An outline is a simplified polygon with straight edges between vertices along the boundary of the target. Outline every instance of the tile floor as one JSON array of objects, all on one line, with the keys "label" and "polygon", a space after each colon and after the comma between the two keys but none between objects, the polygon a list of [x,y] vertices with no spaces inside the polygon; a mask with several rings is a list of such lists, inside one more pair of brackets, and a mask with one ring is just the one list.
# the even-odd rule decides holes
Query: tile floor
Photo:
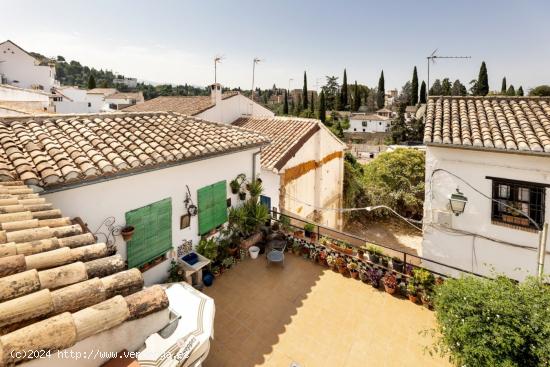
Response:
[{"label": "tile floor", "polygon": [[431,338],[419,335],[420,331],[433,328],[435,320],[433,312],[411,302],[391,296],[359,281],[346,277],[287,252],[285,268],[275,265],[266,266],[264,256],[255,260],[247,259],[216,279],[212,287],[205,289],[205,293],[214,298],[216,303],[215,336],[205,367],[237,366],[242,367],[264,366],[287,367],[294,362],[300,367],[345,366],[429,366],[451,366],[444,360],[432,357],[424,351],[424,347],[430,344]]}]

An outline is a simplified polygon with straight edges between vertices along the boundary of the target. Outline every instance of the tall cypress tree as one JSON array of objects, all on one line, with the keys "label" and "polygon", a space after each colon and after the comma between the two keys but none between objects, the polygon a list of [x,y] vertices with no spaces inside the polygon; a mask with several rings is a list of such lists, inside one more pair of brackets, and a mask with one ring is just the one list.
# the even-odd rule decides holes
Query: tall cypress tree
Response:
[{"label": "tall cypress tree", "polygon": [[346,108],[348,104],[348,91],[347,78],[347,74],[346,69],[344,69],[343,82],[341,90],[340,99],[341,110],[346,110]]},{"label": "tall cypress tree", "polygon": [[353,107],[352,111],[356,112],[359,110],[361,103],[361,96],[360,91],[358,86],[357,81],[355,81],[354,88]]},{"label": "tall cypress tree", "polygon": [[484,61],[483,61],[481,65],[478,78],[477,89],[477,94],[481,96],[483,96],[487,95],[489,91],[488,74],[486,65]]},{"label": "tall cypress tree", "polygon": [[88,81],[88,89],[90,90],[96,88],[96,83],[95,78],[93,74],[90,74]]},{"label": "tall cypress tree", "polygon": [[384,74],[382,69],[378,84],[377,97],[377,107],[380,109],[384,107],[385,97],[385,87]]},{"label": "tall cypress tree", "polygon": [[303,109],[303,110],[307,110],[308,106],[308,97],[307,82],[307,78],[306,71],[304,71],[304,78],[302,95]]},{"label": "tall cypress tree", "polygon": [[413,72],[413,74],[411,86],[411,92],[410,105],[415,106],[418,102],[418,80],[417,69],[415,65]]},{"label": "tall cypress tree", "polygon": [[501,94],[506,94],[507,90],[507,86],[506,77],[503,77],[502,81],[501,90]]},{"label": "tall cypress tree", "polygon": [[313,117],[315,111],[314,100],[314,94],[312,91],[310,98],[309,104],[310,108],[310,112]]},{"label": "tall cypress tree", "polygon": [[319,120],[325,123],[326,119],[326,108],[325,95],[324,91],[321,91],[319,101]]},{"label": "tall cypress tree", "polygon": [[287,90],[285,88],[284,94],[284,98],[283,113],[284,115],[288,115],[289,111],[288,96]]},{"label": "tall cypress tree", "polygon": [[520,86],[517,91],[516,94],[518,96],[524,96],[524,92],[522,86]]},{"label": "tall cypress tree", "polygon": [[419,101],[421,104],[425,104],[427,99],[426,92],[426,83],[423,81],[422,81],[420,89],[420,97]]}]

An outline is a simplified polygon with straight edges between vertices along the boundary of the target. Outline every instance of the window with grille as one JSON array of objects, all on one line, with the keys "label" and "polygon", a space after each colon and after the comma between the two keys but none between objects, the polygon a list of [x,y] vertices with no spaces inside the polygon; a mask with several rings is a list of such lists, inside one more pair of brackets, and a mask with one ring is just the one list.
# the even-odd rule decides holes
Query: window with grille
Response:
[{"label": "window with grille", "polygon": [[197,194],[198,198],[198,211],[199,233],[201,235],[207,233],[211,230],[216,228],[227,221],[227,193],[226,180],[199,189]]},{"label": "window with grille", "polygon": [[528,216],[541,228],[544,222],[545,208],[545,185],[518,181],[495,178],[492,178],[492,196],[494,200],[492,203],[492,222],[496,224],[504,224],[518,229],[537,230],[537,226],[526,217]]},{"label": "window with grille", "polygon": [[127,244],[127,248],[128,268],[138,267],[164,254],[172,249],[172,210],[171,199],[168,198],[125,213],[126,225],[134,227],[134,233],[131,239]]}]

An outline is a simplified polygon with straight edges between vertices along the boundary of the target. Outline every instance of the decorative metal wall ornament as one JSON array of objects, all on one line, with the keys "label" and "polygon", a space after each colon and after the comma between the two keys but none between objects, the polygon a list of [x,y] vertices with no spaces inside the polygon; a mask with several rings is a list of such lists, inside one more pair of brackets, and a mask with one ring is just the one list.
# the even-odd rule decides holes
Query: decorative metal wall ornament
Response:
[{"label": "decorative metal wall ornament", "polygon": [[191,196],[190,190],[187,184],[186,186],[187,192],[184,201],[185,208],[187,209],[187,213],[191,216],[193,216],[197,215],[198,210],[197,206],[193,203]]},{"label": "decorative metal wall ornament", "polygon": [[183,240],[181,246],[180,244],[177,248],[177,257],[180,258],[191,252],[193,247],[192,242],[191,240]]},{"label": "decorative metal wall ornament", "polygon": [[100,235],[104,239],[103,243],[104,242],[108,245],[114,245],[116,241],[115,238],[118,235],[120,235],[122,230],[125,227],[121,225],[115,225],[116,221],[115,217],[111,216],[105,219],[93,233],[94,236],[99,239]]}]

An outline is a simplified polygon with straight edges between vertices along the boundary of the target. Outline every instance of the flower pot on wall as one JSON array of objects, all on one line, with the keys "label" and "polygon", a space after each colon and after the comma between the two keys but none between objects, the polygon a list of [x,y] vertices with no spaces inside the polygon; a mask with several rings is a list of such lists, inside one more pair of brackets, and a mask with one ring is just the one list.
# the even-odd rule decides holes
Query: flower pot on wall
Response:
[{"label": "flower pot on wall", "polygon": [[121,230],[121,234],[123,238],[123,240],[127,242],[130,241],[134,233],[135,229],[133,226],[127,226]]}]

